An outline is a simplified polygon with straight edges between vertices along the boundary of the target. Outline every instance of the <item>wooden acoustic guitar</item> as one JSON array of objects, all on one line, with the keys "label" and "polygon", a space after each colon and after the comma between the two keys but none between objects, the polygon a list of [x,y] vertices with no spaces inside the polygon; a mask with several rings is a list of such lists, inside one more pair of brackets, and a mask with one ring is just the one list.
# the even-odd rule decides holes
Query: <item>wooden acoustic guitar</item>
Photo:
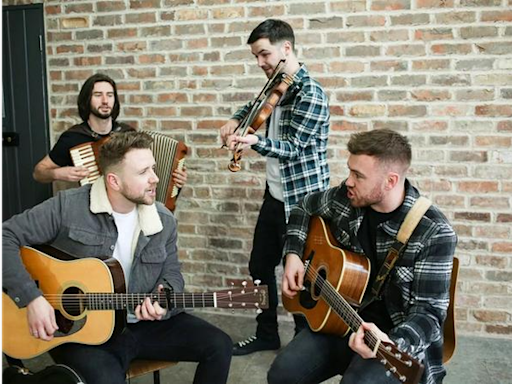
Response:
[{"label": "wooden acoustic guitar", "polygon": [[[304,251],[303,259],[306,269],[304,279],[305,290],[300,292],[292,298],[282,296],[284,306],[290,313],[301,313],[306,317],[311,329],[316,332],[329,333],[340,335],[346,335],[351,331],[357,331],[364,321],[353,307],[360,304],[367,286],[369,278],[370,265],[369,261],[365,256],[346,251],[336,246],[337,242],[321,217],[312,217]],[[408,384],[415,384],[419,382],[424,369],[423,365],[408,355],[398,350],[394,344],[380,340],[372,331],[365,332],[365,343],[375,352],[379,361],[401,382]]]},{"label": "wooden acoustic guitar", "polygon": [[268,308],[268,293],[267,286],[246,286],[213,292],[193,293],[175,293],[169,290],[157,293],[126,293],[123,271],[118,261],[112,258],[105,261],[95,258],[74,259],[72,256],[48,246],[37,246],[44,251],[29,247],[22,247],[20,251],[22,260],[27,270],[43,292],[44,296],[55,309],[56,318],[59,328],[51,341],[45,341],[35,338],[30,335],[26,308],[18,308],[12,299],[4,292],[3,297],[3,352],[14,358],[23,359],[33,358],[63,343],[76,343],[96,345],[106,342],[114,333],[124,328],[127,309],[133,309],[148,297],[153,301],[158,301],[163,308],[200,308],[207,307],[237,309],[261,309]]}]

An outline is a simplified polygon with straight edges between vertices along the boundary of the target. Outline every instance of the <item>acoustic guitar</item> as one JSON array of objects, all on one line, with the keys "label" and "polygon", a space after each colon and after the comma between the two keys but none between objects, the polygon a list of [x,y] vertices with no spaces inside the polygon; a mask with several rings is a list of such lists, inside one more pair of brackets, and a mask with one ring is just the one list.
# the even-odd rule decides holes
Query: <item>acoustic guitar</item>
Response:
[{"label": "acoustic guitar", "polygon": [[[350,331],[356,332],[364,321],[352,306],[358,306],[361,302],[368,284],[370,267],[369,260],[364,256],[344,250],[336,246],[337,242],[330,232],[323,219],[315,216],[311,218],[309,231],[305,246],[303,259],[305,266],[304,286],[306,289],[293,297],[282,296],[283,305],[290,313],[300,313],[305,315],[312,331],[346,336]],[[424,369],[423,365],[405,353],[398,350],[394,344],[380,340],[372,331],[366,331],[365,336],[365,343],[375,352],[379,361],[401,382],[408,384],[415,384],[419,382]]]},{"label": "acoustic guitar", "polygon": [[213,292],[193,293],[176,293],[169,290],[156,293],[126,293],[123,271],[118,261],[112,258],[105,261],[95,258],[76,259],[65,253],[48,246],[37,246],[44,251],[29,247],[22,247],[20,251],[22,260],[26,268],[49,302],[55,309],[56,318],[59,328],[51,341],[45,341],[35,338],[30,335],[26,308],[19,308],[7,294],[3,292],[3,352],[14,358],[21,359],[33,358],[63,343],[76,343],[96,345],[106,342],[114,333],[122,330],[125,324],[126,309],[133,309],[148,297],[154,302],[156,301],[164,308],[202,308],[207,307],[237,309],[261,309],[268,308],[268,293],[267,286],[246,286]]}]

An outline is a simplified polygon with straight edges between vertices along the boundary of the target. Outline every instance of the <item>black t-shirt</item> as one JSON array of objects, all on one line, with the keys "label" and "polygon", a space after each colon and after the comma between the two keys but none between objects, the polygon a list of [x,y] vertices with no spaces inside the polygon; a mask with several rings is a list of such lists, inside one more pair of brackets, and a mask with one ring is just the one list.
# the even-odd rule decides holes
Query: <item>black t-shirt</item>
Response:
[{"label": "black t-shirt", "polygon": [[[382,213],[375,211],[370,207],[367,208],[357,235],[360,243],[371,264],[371,271],[370,278],[366,292],[365,297],[371,294],[371,289],[384,260],[378,260],[376,247],[377,235],[377,227],[382,223],[391,219],[399,209],[389,213]],[[365,321],[374,323],[384,332],[388,332],[393,326],[391,319],[385,305],[385,300],[376,300],[364,308],[360,314]]]},{"label": "black t-shirt", "polygon": [[82,122],[82,123],[71,127],[60,136],[57,142],[50,152],[49,155],[50,159],[56,164],[61,167],[73,165],[69,150],[78,145],[89,142],[96,141],[108,136],[113,132],[123,132],[134,131],[135,129],[126,124],[122,123],[114,122],[112,131],[105,135],[101,135],[92,130],[86,122]]}]

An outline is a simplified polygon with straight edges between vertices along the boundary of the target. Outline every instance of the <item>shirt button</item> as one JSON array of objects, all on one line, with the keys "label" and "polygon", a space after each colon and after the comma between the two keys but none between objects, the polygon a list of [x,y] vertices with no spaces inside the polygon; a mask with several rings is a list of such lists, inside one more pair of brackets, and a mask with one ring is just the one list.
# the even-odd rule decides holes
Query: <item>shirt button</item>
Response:
[{"label": "shirt button", "polygon": [[111,251],[114,251],[115,245],[111,245],[110,248]]},{"label": "shirt button", "polygon": [[19,297],[15,297],[14,301],[18,303],[21,301]]}]

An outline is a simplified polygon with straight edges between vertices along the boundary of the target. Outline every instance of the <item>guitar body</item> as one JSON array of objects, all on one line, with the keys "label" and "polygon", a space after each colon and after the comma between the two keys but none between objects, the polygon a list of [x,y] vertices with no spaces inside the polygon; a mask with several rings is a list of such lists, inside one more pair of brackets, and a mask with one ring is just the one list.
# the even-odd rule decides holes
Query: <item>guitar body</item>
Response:
[{"label": "guitar body", "polygon": [[[68,306],[65,299],[55,299],[49,300],[56,311],[57,322],[59,329],[51,341],[44,341],[31,336],[27,319],[27,309],[18,307],[7,294],[3,293],[2,297],[3,305],[3,352],[14,358],[25,359],[37,356],[61,344],[74,342],[78,343],[96,345],[106,342],[111,336],[115,327],[116,311],[89,311],[76,305]],[[74,293],[78,290],[85,293],[92,292],[116,292],[116,289],[124,290],[125,285],[121,267],[113,258],[106,263],[96,258],[77,259],[72,261],[64,261],[29,247],[22,247],[20,251],[23,262],[26,268],[47,298],[54,294]]]},{"label": "guitar body", "polygon": [[[370,274],[370,262],[365,256],[344,250],[336,246],[337,242],[332,235],[322,218],[316,216],[311,218],[309,231],[303,255],[303,262],[309,261],[310,265],[318,271],[318,275],[329,282],[341,296],[351,303],[360,304],[367,286]],[[315,281],[305,279],[304,284],[308,289],[300,292],[292,298],[282,296],[283,305],[290,313],[300,313],[305,315],[311,329],[316,332],[344,335],[348,333],[350,327],[332,309],[328,303],[320,297],[320,289]]]},{"label": "guitar body", "polygon": [[55,311],[58,328],[51,341],[43,341],[30,335],[26,308],[20,309],[7,294],[3,292],[3,352],[14,358],[21,359],[33,358],[59,345],[66,343],[76,343],[92,345],[99,345],[109,340],[113,333],[124,329],[127,309],[134,309],[147,298],[154,302],[158,302],[162,308],[200,308],[207,307],[237,309],[253,309],[258,310],[268,308],[268,286],[248,285],[244,283],[241,288],[233,287],[219,291],[194,293],[174,292],[170,289],[148,293],[126,293],[124,276],[122,268],[118,261],[112,258],[105,261],[95,258],[77,258],[46,245],[36,248],[22,247],[20,251],[22,262]]}]

